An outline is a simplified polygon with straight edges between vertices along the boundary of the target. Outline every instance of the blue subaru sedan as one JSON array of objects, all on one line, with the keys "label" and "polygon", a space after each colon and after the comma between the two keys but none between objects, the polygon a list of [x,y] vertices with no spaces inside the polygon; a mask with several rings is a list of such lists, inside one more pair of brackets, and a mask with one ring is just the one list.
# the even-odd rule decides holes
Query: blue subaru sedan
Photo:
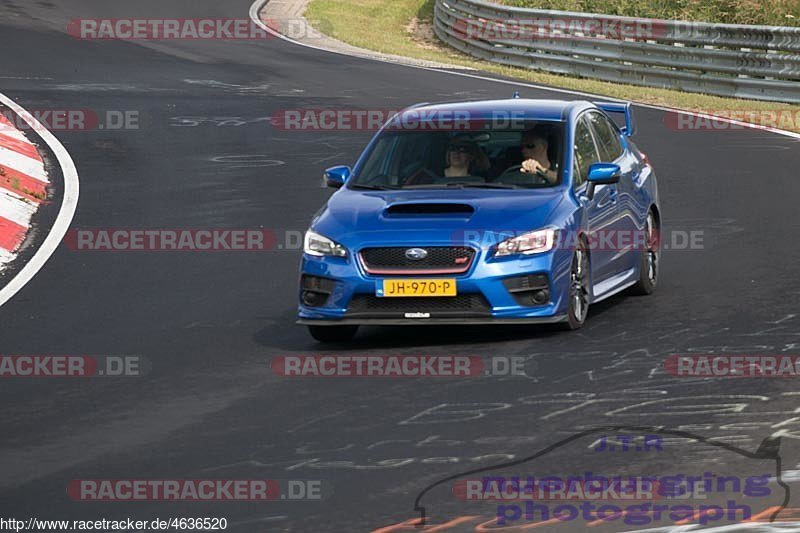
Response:
[{"label": "blue subaru sedan", "polygon": [[513,99],[412,106],[397,114],[374,136],[352,169],[340,165],[324,171],[327,185],[338,189],[314,218],[305,236],[300,276],[298,323],[307,325],[312,336],[322,342],[351,340],[360,325],[561,323],[568,330],[582,327],[590,305],[624,290],[647,295],[656,287],[659,271],[661,217],[655,173],[647,158],[630,139],[636,126],[629,103],[520,99],[516,94]]}]

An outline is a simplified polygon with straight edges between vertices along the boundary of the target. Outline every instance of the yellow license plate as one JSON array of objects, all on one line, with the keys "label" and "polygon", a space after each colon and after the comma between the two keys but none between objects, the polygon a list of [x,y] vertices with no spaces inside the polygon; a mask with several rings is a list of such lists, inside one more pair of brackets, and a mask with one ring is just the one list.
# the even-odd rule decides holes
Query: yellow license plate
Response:
[{"label": "yellow license plate", "polygon": [[380,297],[434,297],[457,296],[456,279],[386,279],[378,282],[376,289],[376,295]]}]

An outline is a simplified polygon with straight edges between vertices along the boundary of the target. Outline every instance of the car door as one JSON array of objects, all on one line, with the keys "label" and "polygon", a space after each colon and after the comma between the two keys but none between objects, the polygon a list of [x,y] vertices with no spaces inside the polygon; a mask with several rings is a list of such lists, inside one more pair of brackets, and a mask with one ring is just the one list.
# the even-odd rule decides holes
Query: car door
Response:
[{"label": "car door", "polygon": [[639,228],[633,180],[633,173],[637,167],[637,161],[623,146],[620,132],[610,119],[601,112],[590,112],[585,115],[593,131],[602,162],[616,163],[620,166],[621,174],[619,182],[615,184],[617,209],[619,219],[613,224],[615,231],[612,242],[614,247],[615,253],[610,260],[615,271],[620,273],[628,271],[636,266],[640,258],[641,251],[637,233]]},{"label": "car door", "polygon": [[575,165],[573,171],[576,177],[573,182],[577,187],[576,194],[584,207],[587,221],[587,230],[590,240],[590,259],[593,289],[616,273],[613,264],[615,252],[608,244],[607,235],[614,230],[618,220],[618,212],[616,184],[596,184],[593,197],[589,199],[587,195],[587,177],[590,164],[602,161],[586,113],[577,120],[575,128],[574,155]]}]

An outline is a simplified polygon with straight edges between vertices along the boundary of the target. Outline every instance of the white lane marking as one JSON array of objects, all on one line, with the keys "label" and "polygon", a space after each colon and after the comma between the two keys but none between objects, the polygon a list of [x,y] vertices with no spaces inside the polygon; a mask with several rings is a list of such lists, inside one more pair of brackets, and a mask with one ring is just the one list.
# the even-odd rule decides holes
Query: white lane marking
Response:
[{"label": "white lane marking", "polygon": [[[606,101],[626,101],[614,97],[540,85],[518,81],[505,80],[462,72],[450,71],[437,68],[401,63],[375,57],[367,57],[357,56],[341,51],[331,50],[294,40],[268,27],[259,17],[259,13],[263,7],[269,0],[255,0],[251,6],[249,12],[251,20],[265,31],[277,37],[293,44],[320,51],[362,59],[381,62],[405,67],[482,80],[519,87],[524,87],[553,92],[583,96]],[[632,102],[634,106],[684,114],[692,116],[711,119],[718,122],[729,123],[791,137],[795,139],[800,139],[800,133],[792,132],[771,127],[758,125],[733,119],[669,107],[643,103]],[[455,64],[453,68],[459,68]]]},{"label": "white lane marking", "polygon": [[47,77],[32,77],[12,76],[0,76],[0,79],[4,79],[25,80],[52,80],[55,78]]},{"label": "white lane marking", "polygon": [[48,183],[49,181],[42,162],[12,150],[0,146],[0,164],[43,182]]},{"label": "white lane marking", "polygon": [[265,92],[269,90],[272,84],[267,83],[263,83],[254,86],[233,84],[212,80],[184,79],[183,82],[193,85],[197,85],[223,89],[247,92]]},{"label": "white lane marking", "polygon": [[68,152],[58,139],[30,114],[15,102],[4,94],[0,93],[0,103],[11,109],[35,131],[49,147],[55,156],[61,168],[64,184],[64,192],[61,207],[54,223],[45,239],[28,262],[21,269],[0,291],[0,307],[4,304],[26,285],[44,265],[57,248],[67,231],[76,211],[79,197],[79,179],[75,165]]},{"label": "white lane marking", "polygon": [[255,154],[251,155],[241,155],[217,156],[210,159],[212,162],[224,164],[236,164],[236,166],[228,167],[231,168],[270,167],[275,166],[280,166],[285,164],[285,162],[280,160],[270,159],[268,155]]},{"label": "white lane marking", "polygon": [[12,192],[13,191],[0,190],[0,217],[11,221],[18,225],[26,227],[30,226],[30,220],[39,206]]},{"label": "white lane marking", "polygon": [[100,83],[72,83],[70,84],[58,84],[50,86],[52,88],[58,90],[85,91],[83,90],[104,91],[112,91],[116,90],[125,91],[145,91],[156,90],[158,89],[142,88],[138,88],[137,86],[128,84]]}]

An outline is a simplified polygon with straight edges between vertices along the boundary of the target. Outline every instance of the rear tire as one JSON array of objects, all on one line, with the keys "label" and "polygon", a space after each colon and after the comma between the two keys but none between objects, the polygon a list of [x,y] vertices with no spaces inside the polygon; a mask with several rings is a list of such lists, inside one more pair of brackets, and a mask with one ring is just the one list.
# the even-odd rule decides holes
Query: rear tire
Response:
[{"label": "rear tire", "polygon": [[320,326],[313,325],[309,325],[308,328],[310,335],[316,340],[323,343],[336,342],[346,342],[352,340],[356,334],[359,326],[357,325]]},{"label": "rear tire", "polygon": [[589,256],[583,241],[580,241],[573,254],[568,295],[569,301],[567,316],[567,320],[562,324],[564,330],[575,330],[581,328],[585,322],[588,313],[589,303]]},{"label": "rear tire", "polygon": [[660,254],[660,234],[657,221],[654,213],[651,209],[648,213],[645,226],[645,235],[646,241],[642,251],[640,262],[640,277],[637,283],[631,288],[631,292],[636,295],[650,295],[655,289],[658,281],[658,277],[660,270],[659,264]]}]

